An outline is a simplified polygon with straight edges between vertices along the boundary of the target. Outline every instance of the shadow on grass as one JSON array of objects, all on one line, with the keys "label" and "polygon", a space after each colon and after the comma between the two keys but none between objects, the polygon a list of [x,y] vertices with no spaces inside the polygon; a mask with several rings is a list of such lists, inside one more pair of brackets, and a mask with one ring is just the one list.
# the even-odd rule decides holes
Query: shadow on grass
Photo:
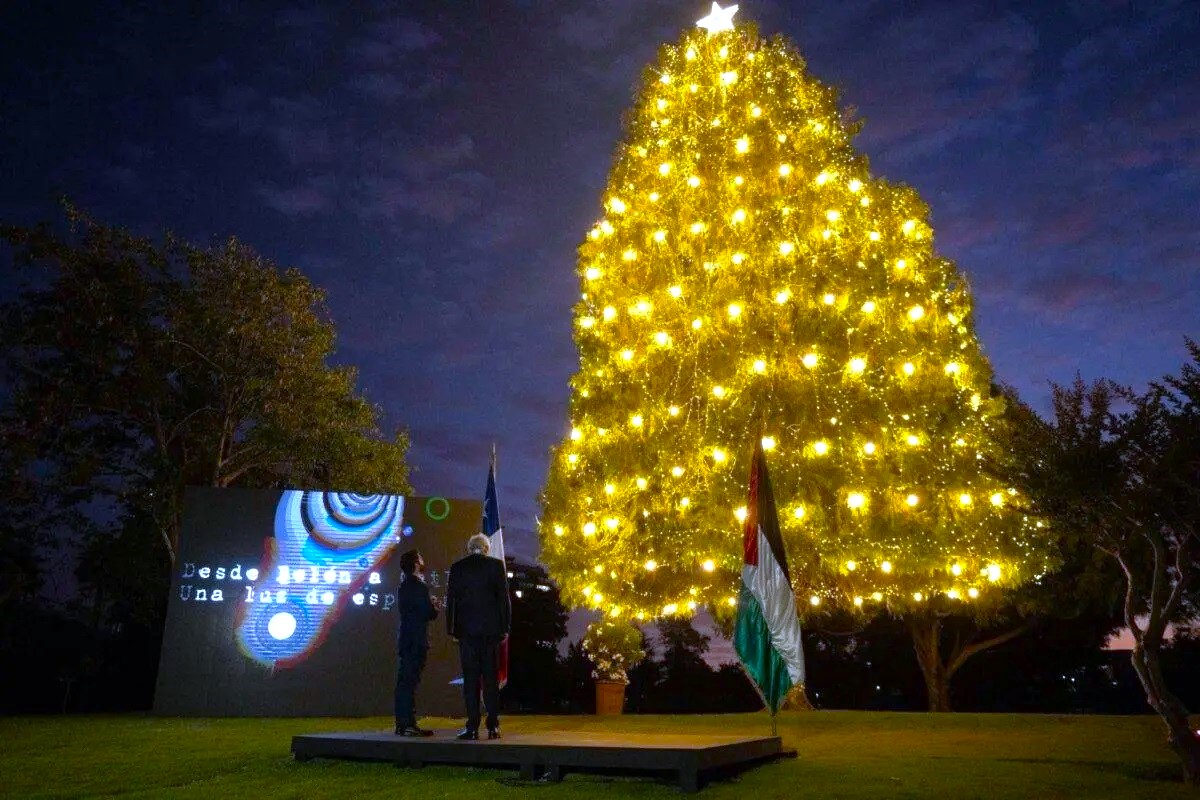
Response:
[{"label": "shadow on grass", "polygon": [[1065,765],[1089,768],[1098,772],[1117,774],[1136,780],[1156,782],[1182,783],[1182,769],[1179,765],[1157,762],[1136,762],[1122,763],[1077,759],[1031,758],[999,758],[995,761],[1044,765]]}]

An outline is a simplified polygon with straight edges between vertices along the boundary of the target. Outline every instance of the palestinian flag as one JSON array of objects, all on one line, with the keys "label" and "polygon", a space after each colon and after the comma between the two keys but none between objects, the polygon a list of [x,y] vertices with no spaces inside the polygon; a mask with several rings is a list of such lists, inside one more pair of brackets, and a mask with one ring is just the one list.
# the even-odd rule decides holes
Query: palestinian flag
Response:
[{"label": "palestinian flag", "polygon": [[734,636],[734,645],[743,667],[756,685],[770,711],[774,715],[791,687],[804,683],[805,675],[800,628],[783,544],[763,450],[760,442],[756,445],[751,472],[744,532],[744,561]]}]

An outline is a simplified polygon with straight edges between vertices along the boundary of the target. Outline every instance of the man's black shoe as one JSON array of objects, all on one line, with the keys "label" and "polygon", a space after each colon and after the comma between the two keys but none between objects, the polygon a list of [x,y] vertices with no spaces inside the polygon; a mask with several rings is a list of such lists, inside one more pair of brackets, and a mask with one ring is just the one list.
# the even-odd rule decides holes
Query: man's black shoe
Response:
[{"label": "man's black shoe", "polygon": [[433,731],[421,728],[414,724],[397,730],[397,734],[408,737],[428,737],[433,736]]},{"label": "man's black shoe", "polygon": [[479,736],[477,729],[464,728],[456,734],[456,739],[461,740],[478,740]]},{"label": "man's black shoe", "polygon": [[487,737],[489,740],[493,740],[501,738],[499,727],[496,728],[489,728],[487,733]]}]

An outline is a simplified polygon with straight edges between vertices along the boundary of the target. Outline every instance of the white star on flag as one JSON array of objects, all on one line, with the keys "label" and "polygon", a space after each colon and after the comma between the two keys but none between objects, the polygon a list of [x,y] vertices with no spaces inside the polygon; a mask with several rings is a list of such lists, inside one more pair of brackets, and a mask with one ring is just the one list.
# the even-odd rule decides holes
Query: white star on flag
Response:
[{"label": "white star on flag", "polygon": [[710,36],[720,32],[734,29],[733,16],[740,7],[736,4],[723,9],[714,1],[710,14],[697,22],[697,26],[706,29]]}]

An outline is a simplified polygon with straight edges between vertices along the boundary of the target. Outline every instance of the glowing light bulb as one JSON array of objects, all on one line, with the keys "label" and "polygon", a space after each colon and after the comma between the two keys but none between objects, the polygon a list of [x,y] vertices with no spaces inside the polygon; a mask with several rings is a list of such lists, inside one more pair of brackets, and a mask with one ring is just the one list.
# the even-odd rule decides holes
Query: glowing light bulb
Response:
[{"label": "glowing light bulb", "polygon": [[690,61],[695,59],[697,57],[697,53],[695,49],[690,46],[685,53],[685,58]]},{"label": "glowing light bulb", "polygon": [[681,477],[684,473],[684,469],[680,466],[676,466],[672,468],[671,473],[674,477]]},{"label": "glowing light bulb", "polygon": [[553,527],[554,533],[556,536],[560,536],[564,535],[565,531],[562,525],[556,523]]},{"label": "glowing light bulb", "polygon": [[653,235],[654,242],[661,243],[666,242],[667,234],[665,230],[657,230]]},{"label": "glowing light bulb", "polygon": [[737,252],[732,255],[731,258],[732,263],[736,265],[741,265],[745,261],[746,257],[745,253]]},{"label": "glowing light bulb", "polygon": [[680,499],[680,504],[681,508],[686,509],[690,506],[690,498],[685,496]]},{"label": "glowing light bulb", "polygon": [[851,492],[848,496],[847,501],[848,507],[852,509],[860,509],[866,505],[866,499],[865,495],[859,492]]},{"label": "glowing light bulb", "polygon": [[606,495],[612,495],[615,493],[616,489],[615,485],[611,483],[607,483],[604,488]]},{"label": "glowing light bulb", "polygon": [[960,594],[957,589],[953,589],[947,590],[947,596],[948,598],[956,600],[960,598]]},{"label": "glowing light bulb", "polygon": [[829,444],[824,440],[815,441],[812,446],[814,453],[819,456],[825,456],[829,451]]},{"label": "glowing light bulb", "polygon": [[637,259],[637,251],[631,248],[624,251],[622,255],[623,260],[628,261],[633,261]]},{"label": "glowing light bulb", "polygon": [[907,263],[905,259],[898,259],[895,264],[895,268],[898,270],[903,270],[907,267]]},{"label": "glowing light bulb", "polygon": [[874,312],[877,307],[875,302],[871,301],[867,301],[862,305],[861,309],[863,312],[869,314]]},{"label": "glowing light bulb", "polygon": [[832,293],[825,293],[822,298],[823,303],[827,305],[834,305],[837,299],[836,295]]},{"label": "glowing light bulb", "polygon": [[724,387],[720,385],[715,385],[712,389],[712,394],[719,399],[724,397],[726,395],[726,391]]},{"label": "glowing light bulb", "polygon": [[906,234],[911,234],[915,230],[916,224],[916,220],[908,220],[902,224],[902,231]]},{"label": "glowing light bulb", "polygon": [[659,165],[658,172],[663,176],[667,175],[672,171],[673,165],[669,162],[664,162]]},{"label": "glowing light bulb", "polygon": [[793,511],[793,515],[795,519],[800,520],[804,519],[806,513],[806,509],[802,506],[797,506]]},{"label": "glowing light bulb", "polygon": [[970,506],[972,502],[972,496],[968,493],[961,493],[958,498],[959,504],[962,506]]},{"label": "glowing light bulb", "polygon": [[789,255],[793,252],[795,248],[793,243],[789,241],[784,241],[779,244],[779,251],[781,255]]},{"label": "glowing light bulb", "polygon": [[916,446],[920,444],[920,439],[917,435],[913,434],[909,434],[906,438],[907,444],[911,446]]},{"label": "glowing light bulb", "polygon": [[715,569],[715,563],[713,559],[706,559],[702,564],[702,569],[707,572],[713,572]]},{"label": "glowing light bulb", "polygon": [[853,598],[853,602],[856,607],[861,607],[864,601],[861,596],[856,596]]},{"label": "glowing light bulb", "polygon": [[736,209],[731,218],[733,223],[741,223],[745,221],[747,215],[745,209]]},{"label": "glowing light bulb", "polygon": [[743,311],[743,307],[740,303],[734,302],[735,303],[730,303],[727,309],[728,316],[732,319],[736,319],[740,317]]},{"label": "glowing light bulb", "polygon": [[697,235],[701,233],[705,230],[705,226],[703,222],[696,221],[692,224],[689,229],[691,233]]},{"label": "glowing light bulb", "polygon": [[726,452],[720,448],[713,448],[711,455],[715,463],[724,463],[727,458]]},{"label": "glowing light bulb", "polygon": [[658,345],[663,346],[669,345],[670,337],[665,331],[658,331],[654,336],[654,340]]},{"label": "glowing light bulb", "polygon": [[721,82],[725,85],[731,85],[736,82],[738,76],[736,71],[728,71],[721,73]]},{"label": "glowing light bulb", "polygon": [[597,527],[594,522],[587,522],[583,527],[583,534],[586,536],[590,536],[596,534]]},{"label": "glowing light bulb", "polygon": [[848,560],[845,565],[847,570],[851,572],[857,570],[857,562],[852,560]]},{"label": "glowing light bulb", "polygon": [[629,349],[625,349],[620,352],[621,358],[625,361],[631,361],[634,357],[635,354],[633,350]]},{"label": "glowing light bulb", "polygon": [[680,410],[678,406],[672,405],[668,407],[668,411],[669,415],[673,417],[678,416]]},{"label": "glowing light bulb", "polygon": [[579,458],[578,454],[570,453],[567,457],[568,463],[573,465],[578,463]]},{"label": "glowing light bulb", "polygon": [[944,370],[947,374],[954,375],[959,374],[961,369],[960,365],[956,362],[950,362],[945,366]]},{"label": "glowing light bulb", "polygon": [[735,176],[734,181],[735,186],[741,186],[744,184],[744,180],[743,176]]},{"label": "glowing light bulb", "polygon": [[803,366],[810,369],[814,368],[818,362],[818,358],[817,354],[811,352],[803,355],[802,362]]},{"label": "glowing light bulb", "polygon": [[1002,506],[1004,502],[1004,498],[1002,494],[997,492],[990,495],[990,501],[992,505],[998,507]]},{"label": "glowing light bulb", "polygon": [[595,267],[589,267],[585,272],[585,277],[589,280],[595,280],[601,277],[603,273],[601,270]]},{"label": "glowing light bulb", "polygon": [[635,414],[630,417],[630,422],[633,427],[642,427],[644,422],[643,416],[640,414]]},{"label": "glowing light bulb", "polygon": [[823,171],[815,178],[816,182],[819,186],[823,186],[831,180],[833,176],[827,171]]},{"label": "glowing light bulb", "polygon": [[735,144],[735,149],[737,153],[743,154],[748,152],[750,148],[750,140],[746,137],[740,137]]},{"label": "glowing light bulb", "polygon": [[954,576],[960,576],[963,570],[962,565],[958,563],[953,563],[950,570]]},{"label": "glowing light bulb", "polygon": [[907,313],[908,318],[912,321],[918,321],[924,317],[925,311],[923,307],[919,305],[915,305],[909,309]]},{"label": "glowing light bulb", "polygon": [[658,192],[652,192],[647,196],[651,202],[656,202],[660,196]]},{"label": "glowing light bulb", "polygon": [[917,602],[921,602],[924,598],[922,592],[915,592],[913,595],[913,599]]},{"label": "glowing light bulb", "polygon": [[768,451],[772,450],[777,446],[777,442],[775,438],[771,436],[765,436],[760,439],[763,448]]},{"label": "glowing light bulb", "polygon": [[660,81],[664,84],[670,84],[672,79],[669,73],[663,73],[660,77]]},{"label": "glowing light bulb", "polygon": [[657,563],[654,559],[650,559],[645,562],[643,566],[646,571],[654,571],[657,567]]},{"label": "glowing light bulb", "polygon": [[978,597],[979,593],[978,589],[974,587],[969,587],[967,593],[970,598],[974,599]]},{"label": "glowing light bulb", "polygon": [[886,574],[890,574],[893,570],[893,564],[889,561],[886,560],[880,563],[880,570]]},{"label": "glowing light bulb", "polygon": [[814,595],[810,597],[810,604],[815,607],[819,606],[821,601],[819,597]]},{"label": "glowing light bulb", "polygon": [[626,203],[619,198],[615,197],[609,199],[608,208],[615,213],[623,213],[626,211],[627,207]]},{"label": "glowing light bulb", "polygon": [[664,614],[668,615],[675,614],[678,607],[676,603],[665,604],[662,610]]},{"label": "glowing light bulb", "polygon": [[688,178],[687,181],[688,186],[692,188],[696,188],[700,186],[702,180],[697,176],[693,175]]},{"label": "glowing light bulb", "polygon": [[658,110],[662,111],[666,109],[668,105],[668,101],[665,100],[665,99],[659,98],[656,103]]},{"label": "glowing light bulb", "polygon": [[571,440],[575,441],[579,441],[582,437],[582,431],[577,427],[573,427],[570,433]]},{"label": "glowing light bulb", "polygon": [[681,297],[683,292],[681,287],[677,285],[671,286],[668,290],[668,294],[672,297],[677,299]]},{"label": "glowing light bulb", "polygon": [[592,328],[595,324],[595,319],[589,316],[585,316],[580,318],[578,323],[581,328],[588,329]]},{"label": "glowing light bulb", "polygon": [[766,372],[766,362],[761,359],[757,359],[752,363],[752,368],[755,373],[762,374]]},{"label": "glowing light bulb", "polygon": [[826,219],[831,222],[836,222],[841,218],[841,214],[839,211],[830,209],[825,212]]},{"label": "glowing light bulb", "polygon": [[740,522],[744,522],[747,517],[748,513],[747,508],[743,506],[738,508],[734,510],[734,515],[736,519]]},{"label": "glowing light bulb", "polygon": [[850,371],[855,374],[860,374],[866,369],[866,360],[860,357],[855,357],[849,363]]},{"label": "glowing light bulb", "polygon": [[652,311],[653,305],[647,300],[638,300],[633,309],[634,313],[641,315],[647,315]]},{"label": "glowing light bulb", "polygon": [[638,477],[635,482],[638,489],[642,490],[646,489],[648,484],[647,480],[643,477]]},{"label": "glowing light bulb", "polygon": [[907,362],[903,364],[902,370],[904,374],[910,376],[914,374],[915,370],[915,366],[910,362]]},{"label": "glowing light bulb", "polygon": [[873,455],[876,451],[876,446],[874,442],[869,441],[864,444],[862,449],[865,454],[869,455]]},{"label": "glowing light bulb", "polygon": [[857,179],[853,179],[848,183],[848,187],[852,193],[856,193],[860,191],[863,185],[861,181]]},{"label": "glowing light bulb", "polygon": [[611,306],[606,306],[603,310],[602,315],[605,322],[610,321],[617,316],[617,312],[615,308]]},{"label": "glowing light bulb", "polygon": [[791,165],[786,163],[780,165],[778,169],[779,175],[782,177],[786,177],[790,175],[793,169]]},{"label": "glowing light bulb", "polygon": [[606,518],[605,523],[606,527],[611,530],[616,530],[619,525],[619,520],[614,517]]},{"label": "glowing light bulb", "polygon": [[775,295],[775,302],[779,304],[785,304],[791,298],[791,291],[786,289],[778,291]]},{"label": "glowing light bulb", "polygon": [[870,231],[868,235],[869,240],[873,242],[878,242],[881,238],[881,234],[877,231]]},{"label": "glowing light bulb", "polygon": [[751,108],[750,113],[753,118],[757,118],[761,117],[762,113],[762,109],[754,104]]},{"label": "glowing light bulb", "polygon": [[872,600],[877,602],[882,601],[883,597],[882,593],[877,591],[871,595]]},{"label": "glowing light bulb", "polygon": [[919,502],[919,496],[915,494],[909,494],[906,498],[906,502],[908,506],[913,507],[917,506]]}]

